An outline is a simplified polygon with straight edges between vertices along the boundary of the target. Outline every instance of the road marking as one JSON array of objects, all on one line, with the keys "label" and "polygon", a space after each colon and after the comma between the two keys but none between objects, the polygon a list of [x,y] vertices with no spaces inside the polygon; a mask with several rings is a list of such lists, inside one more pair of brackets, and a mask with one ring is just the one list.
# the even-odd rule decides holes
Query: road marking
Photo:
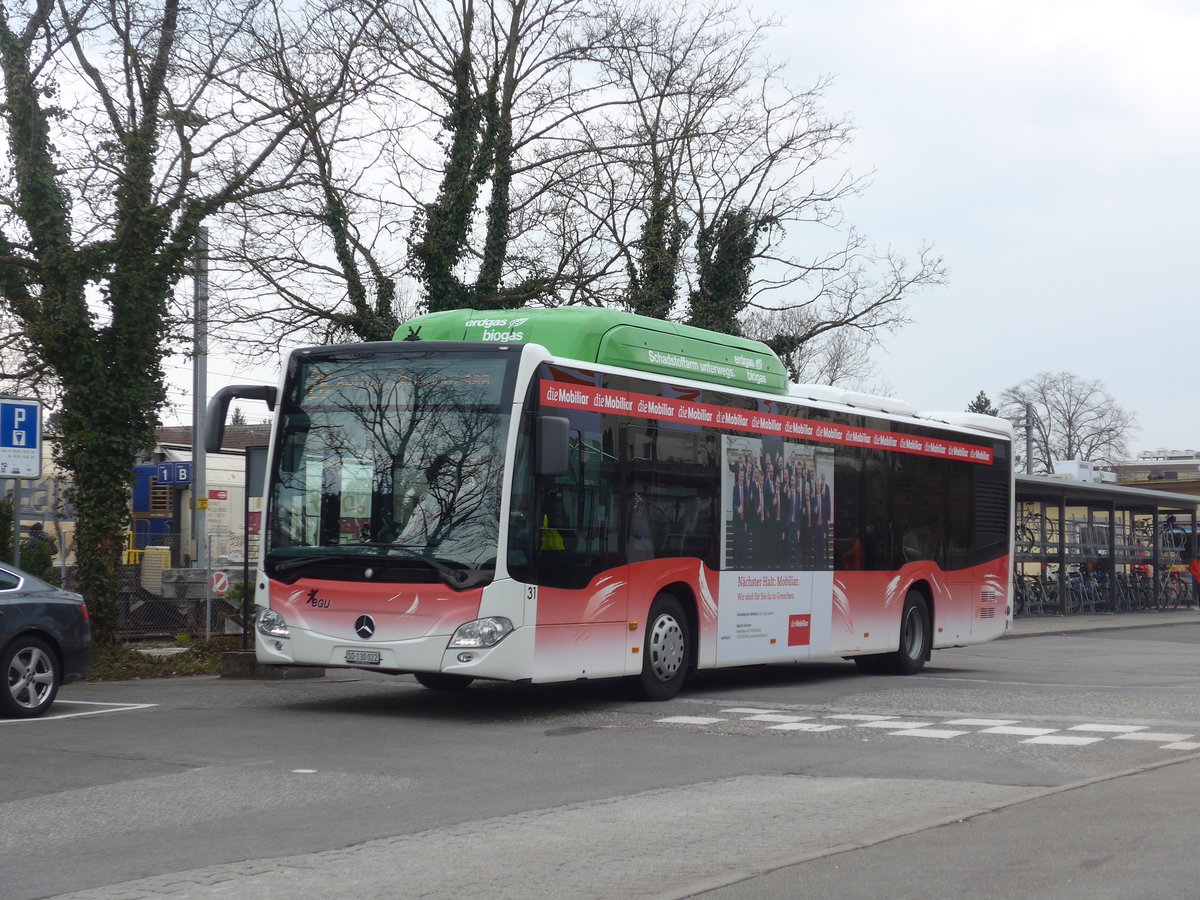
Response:
[{"label": "road marking", "polygon": [[1084,724],[1073,726],[1067,730],[1076,731],[1090,731],[1122,734],[1142,731],[1146,730],[1147,726],[1118,725],[1098,724]]},{"label": "road marking", "polygon": [[980,733],[991,734],[999,734],[1032,737],[1046,735],[1054,733],[1060,729],[1035,728],[1016,726],[1000,726],[983,729]]},{"label": "road marking", "polygon": [[1050,734],[1026,739],[1021,743],[1067,746],[1083,746],[1103,741],[1105,737],[1089,737],[1058,734]]},{"label": "road marking", "polygon": [[768,730],[808,733],[821,733],[851,729],[882,729],[889,736],[950,740],[968,735],[1001,735],[1025,738],[1021,743],[1067,747],[1081,747],[1112,740],[1129,740],[1160,744],[1158,749],[1170,751],[1200,751],[1200,742],[1194,734],[1151,732],[1149,726],[1103,723],[1063,724],[1057,727],[1020,726],[1017,719],[963,717],[924,721],[894,715],[839,713],[824,713],[814,710],[799,709],[797,714],[766,707],[728,707],[720,711],[728,717],[678,716],[655,720],[664,724],[711,725],[723,722],[767,723]]},{"label": "road marking", "polygon": [[806,722],[795,722],[769,726],[770,730],[800,731],[811,732],[825,732],[844,729],[848,726],[842,725],[822,725],[818,723]]},{"label": "road marking", "polygon": [[948,739],[972,732],[958,730],[938,729],[923,727],[915,727],[908,729],[890,732],[888,733],[893,736],[903,736],[924,737],[940,739]]},{"label": "road marking", "polygon": [[1114,735],[1113,740],[1127,740],[1157,742],[1165,743],[1185,741],[1195,736],[1190,734],[1180,734],[1153,732],[1137,732],[1131,733]]},{"label": "road marking", "polygon": [[872,722],[888,720],[894,720],[895,717],[879,715],[853,714],[834,714],[826,717],[831,719],[861,722]]},{"label": "road marking", "polygon": [[724,718],[715,717],[693,716],[675,716],[657,719],[658,723],[674,724],[708,725],[726,721]]},{"label": "road marking", "polygon": [[159,704],[104,703],[93,701],[61,700],[56,699],[50,709],[57,710],[62,706],[68,706],[72,705],[81,706],[105,707],[101,709],[86,710],[75,712],[54,712],[33,718],[17,719],[0,719],[0,725],[23,724],[52,721],[78,717],[99,715],[107,713],[129,711],[152,708]]}]

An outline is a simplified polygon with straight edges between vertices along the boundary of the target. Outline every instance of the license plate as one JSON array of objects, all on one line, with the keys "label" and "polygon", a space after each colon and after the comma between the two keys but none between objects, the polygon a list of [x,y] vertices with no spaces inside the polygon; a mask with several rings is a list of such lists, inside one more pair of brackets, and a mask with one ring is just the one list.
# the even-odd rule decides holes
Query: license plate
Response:
[{"label": "license plate", "polygon": [[381,653],[378,651],[356,650],[347,650],[345,653],[345,661],[348,663],[358,664],[379,665],[381,662]]}]

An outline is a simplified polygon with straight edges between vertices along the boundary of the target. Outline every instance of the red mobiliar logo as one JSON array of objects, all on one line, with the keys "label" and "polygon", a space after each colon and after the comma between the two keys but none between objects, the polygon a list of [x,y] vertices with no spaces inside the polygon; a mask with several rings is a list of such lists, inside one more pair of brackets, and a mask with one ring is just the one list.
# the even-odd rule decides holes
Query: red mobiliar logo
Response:
[{"label": "red mobiliar logo", "polygon": [[807,646],[810,642],[811,615],[805,614],[803,615],[790,615],[788,626],[788,646]]}]

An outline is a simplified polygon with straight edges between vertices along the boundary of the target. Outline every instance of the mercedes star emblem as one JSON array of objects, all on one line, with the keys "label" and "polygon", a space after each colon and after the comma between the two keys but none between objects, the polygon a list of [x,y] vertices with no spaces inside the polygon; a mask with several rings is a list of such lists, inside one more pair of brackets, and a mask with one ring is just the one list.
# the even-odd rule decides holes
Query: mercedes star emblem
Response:
[{"label": "mercedes star emblem", "polygon": [[364,640],[370,639],[374,635],[376,628],[374,620],[369,615],[361,615],[355,622],[354,629],[357,635]]}]

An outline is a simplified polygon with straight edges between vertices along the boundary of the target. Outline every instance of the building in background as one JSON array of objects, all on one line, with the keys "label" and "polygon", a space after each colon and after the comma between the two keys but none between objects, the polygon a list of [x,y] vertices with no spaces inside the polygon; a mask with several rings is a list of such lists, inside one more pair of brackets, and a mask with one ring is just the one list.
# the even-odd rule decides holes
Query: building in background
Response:
[{"label": "building in background", "polygon": [[1105,466],[1106,470],[1115,474],[1118,483],[1153,490],[1200,496],[1200,452],[1193,450],[1172,450],[1159,448],[1140,452],[1136,459],[1120,462]]},{"label": "building in background", "polygon": [[[132,507],[132,550],[159,548],[171,551],[168,568],[190,567],[193,555],[192,510],[196,499],[191,476],[193,456],[192,429],[186,425],[158,428],[158,444],[145,464],[135,467],[135,481]],[[245,509],[245,447],[266,446],[269,438],[270,424],[226,426],[222,453],[205,454],[207,507],[205,527],[213,562],[219,565],[242,560],[244,553]],[[251,524],[252,537],[257,538],[256,517],[261,499],[252,497]]]}]

